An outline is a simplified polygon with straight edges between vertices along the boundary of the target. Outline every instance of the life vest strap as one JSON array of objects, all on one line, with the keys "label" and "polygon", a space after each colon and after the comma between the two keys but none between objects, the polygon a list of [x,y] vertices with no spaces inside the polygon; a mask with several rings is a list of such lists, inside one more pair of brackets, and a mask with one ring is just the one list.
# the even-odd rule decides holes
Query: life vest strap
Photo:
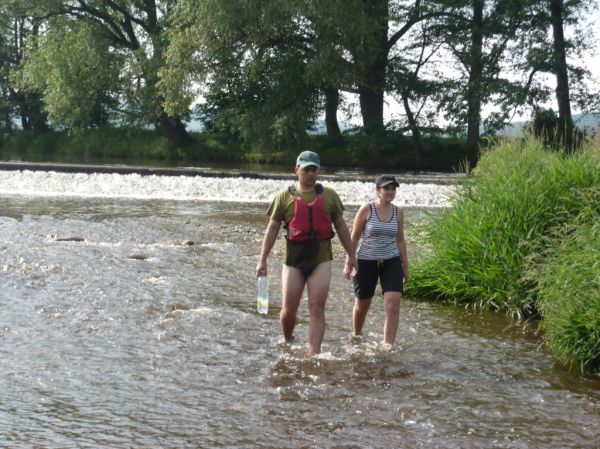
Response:
[{"label": "life vest strap", "polygon": [[[299,194],[295,186],[295,184],[293,184],[288,187],[288,191],[294,196],[298,196]],[[324,189],[322,185],[323,184],[317,183],[315,185],[315,192],[317,195],[323,193]]]}]

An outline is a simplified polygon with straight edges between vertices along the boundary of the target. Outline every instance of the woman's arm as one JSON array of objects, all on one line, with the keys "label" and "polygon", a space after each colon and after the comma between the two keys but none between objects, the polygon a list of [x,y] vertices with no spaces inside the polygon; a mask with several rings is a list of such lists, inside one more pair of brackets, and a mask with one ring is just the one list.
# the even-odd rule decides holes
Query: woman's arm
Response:
[{"label": "woman's arm", "polygon": [[403,267],[404,281],[407,281],[409,278],[409,267],[408,262],[406,242],[404,234],[404,211],[398,207],[398,230],[396,242],[399,250],[402,263]]},{"label": "woman's arm", "polygon": [[[361,206],[357,212],[353,221],[352,227],[351,238],[351,251],[355,258],[356,256],[357,249],[358,247],[358,243],[363,234],[364,228],[366,222],[369,218],[370,210],[369,204],[368,203]],[[345,277],[349,278],[356,275],[358,269],[351,270],[349,266],[349,259],[347,256],[346,261],[346,265],[344,269],[344,273]]]}]

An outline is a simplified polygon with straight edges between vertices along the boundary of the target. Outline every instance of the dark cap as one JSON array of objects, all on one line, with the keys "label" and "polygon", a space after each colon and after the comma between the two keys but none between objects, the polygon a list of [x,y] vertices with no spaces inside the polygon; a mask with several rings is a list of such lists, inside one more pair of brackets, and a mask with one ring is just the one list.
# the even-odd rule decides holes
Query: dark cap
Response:
[{"label": "dark cap", "polygon": [[310,151],[304,151],[300,153],[295,164],[301,168],[304,168],[308,166],[313,166],[320,167],[320,159],[317,153]]},{"label": "dark cap", "polygon": [[380,188],[387,185],[392,184],[396,186],[397,187],[399,187],[399,184],[394,176],[390,175],[381,175],[376,179],[375,183],[377,188]]}]

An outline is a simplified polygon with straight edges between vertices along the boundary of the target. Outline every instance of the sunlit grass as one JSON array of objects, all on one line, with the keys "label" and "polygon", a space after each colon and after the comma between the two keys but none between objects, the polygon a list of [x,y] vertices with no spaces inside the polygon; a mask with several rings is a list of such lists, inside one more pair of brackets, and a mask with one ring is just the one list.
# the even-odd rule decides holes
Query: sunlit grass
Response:
[{"label": "sunlit grass", "polygon": [[[407,295],[426,298],[445,299],[470,306],[501,311],[523,318],[549,313],[551,306],[541,298],[546,292],[538,287],[539,278],[531,275],[532,255],[540,253],[540,242],[551,242],[546,237],[568,223],[589,205],[582,200],[581,192],[600,185],[600,160],[597,148],[593,147],[570,157],[543,149],[542,143],[532,140],[527,141],[513,140],[504,142],[484,153],[478,165],[452,202],[452,207],[436,215],[426,227],[426,249],[422,257],[418,258],[411,269],[411,279],[406,288]],[[569,272],[563,269],[552,273],[579,303],[583,289],[571,285]],[[578,250],[573,247],[573,258],[599,256]],[[597,349],[600,338],[596,333],[588,344]],[[576,351],[571,344],[571,349],[565,350],[573,358]],[[554,338],[549,337],[554,349],[559,347]],[[538,264],[546,261],[537,259],[537,272],[543,271]],[[547,324],[543,328],[551,334]],[[577,350],[581,351],[582,345],[578,343]]]},{"label": "sunlit grass", "polygon": [[539,245],[539,252],[531,255],[525,277],[535,280],[535,287],[531,292],[543,317],[541,325],[545,333],[548,345],[559,360],[566,364],[578,363],[583,372],[597,371],[600,367],[600,184],[578,193],[576,210],[568,203],[560,213],[560,224],[551,230]]}]

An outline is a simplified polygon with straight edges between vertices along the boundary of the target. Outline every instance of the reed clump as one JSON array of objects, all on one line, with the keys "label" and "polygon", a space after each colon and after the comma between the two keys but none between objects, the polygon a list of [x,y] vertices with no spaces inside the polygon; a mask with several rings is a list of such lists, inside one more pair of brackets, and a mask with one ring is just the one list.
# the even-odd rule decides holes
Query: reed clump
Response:
[{"label": "reed clump", "polygon": [[548,346],[560,361],[567,365],[577,364],[582,372],[592,372],[600,369],[600,184],[574,193],[577,208],[573,209],[573,204],[566,202],[558,215],[557,224],[539,243],[539,251],[533,253],[528,260],[526,273],[524,277],[534,282],[534,287],[530,292],[543,318],[541,324]]},{"label": "reed clump", "polygon": [[[588,210],[597,210],[600,201],[590,200],[591,192],[600,185],[600,160],[597,147],[590,147],[571,156],[545,149],[543,143],[535,140],[515,140],[505,141],[484,152],[476,169],[472,172],[451,202],[451,207],[433,216],[425,228],[423,257],[417,259],[411,270],[411,279],[406,287],[406,294],[418,297],[449,300],[459,304],[505,312],[522,319],[539,316],[550,347],[561,361],[578,361],[584,371],[597,370],[599,366],[598,353],[600,346],[598,319],[600,308],[598,297],[598,269],[582,270],[576,267],[598,258],[597,245],[585,245],[586,239],[598,239],[597,227]],[[565,259],[571,264],[569,270],[563,266]],[[571,242],[565,237],[580,236]],[[579,234],[572,230],[578,225]]]}]

